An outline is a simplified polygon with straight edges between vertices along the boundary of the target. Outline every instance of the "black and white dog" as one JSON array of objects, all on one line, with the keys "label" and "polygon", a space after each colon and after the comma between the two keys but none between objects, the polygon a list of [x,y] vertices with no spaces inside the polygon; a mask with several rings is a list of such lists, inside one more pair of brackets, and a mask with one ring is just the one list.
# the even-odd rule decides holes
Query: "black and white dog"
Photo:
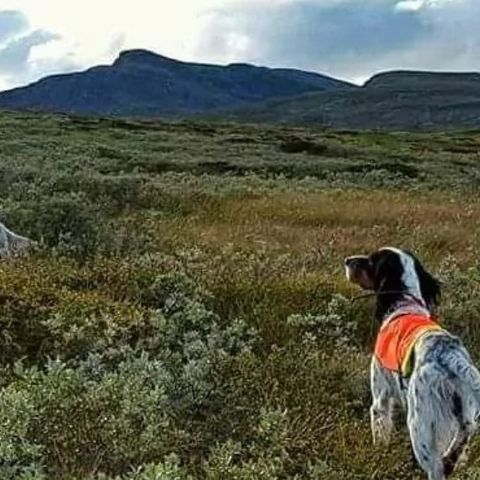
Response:
[{"label": "black and white dog", "polygon": [[[359,255],[346,258],[345,263],[347,278],[366,290],[372,290],[376,296],[376,317],[381,323],[371,367],[371,388],[373,399],[370,411],[373,443],[388,442],[393,426],[392,414],[396,406],[402,406],[407,412],[407,424],[415,457],[430,480],[444,480],[452,473],[461,454],[475,430],[477,417],[480,412],[480,375],[459,339],[440,328],[430,328],[433,323],[432,316],[440,298],[440,283],[425,270],[417,258],[409,252],[394,248],[383,248],[368,256]],[[408,374],[400,368],[387,368],[381,355],[393,357],[400,351],[408,351],[408,341],[411,345],[411,368]],[[409,325],[409,318],[429,322],[430,327],[418,330],[419,334],[415,334],[415,327]],[[399,339],[395,335],[405,337]]]}]

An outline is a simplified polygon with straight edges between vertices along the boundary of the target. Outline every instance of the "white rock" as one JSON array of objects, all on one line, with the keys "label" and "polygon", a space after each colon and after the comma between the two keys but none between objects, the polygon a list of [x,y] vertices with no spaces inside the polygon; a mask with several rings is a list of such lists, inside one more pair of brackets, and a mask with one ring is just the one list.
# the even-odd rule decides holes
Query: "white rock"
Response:
[{"label": "white rock", "polygon": [[35,243],[25,237],[16,234],[10,230],[3,224],[0,221],[0,258],[5,258],[15,256],[25,251],[26,249]]}]

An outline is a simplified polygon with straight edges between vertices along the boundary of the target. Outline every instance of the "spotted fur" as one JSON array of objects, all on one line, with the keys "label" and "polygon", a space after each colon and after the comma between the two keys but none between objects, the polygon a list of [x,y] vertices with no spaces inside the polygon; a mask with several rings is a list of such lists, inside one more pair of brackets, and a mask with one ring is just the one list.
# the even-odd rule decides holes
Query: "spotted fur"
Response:
[{"label": "spotted fur", "polygon": [[[460,339],[445,331],[427,333],[414,346],[414,369],[410,378],[403,378],[396,372],[385,369],[376,358],[372,358],[370,375],[371,379],[372,403],[370,411],[372,435],[375,444],[388,443],[393,430],[393,413],[397,405],[407,411],[407,425],[415,458],[430,480],[443,480],[450,476],[475,429],[480,411],[480,375]],[[369,256],[357,256],[346,258],[347,278],[363,287],[377,292],[376,318],[383,324],[392,320],[403,313],[419,313],[432,316],[440,298],[440,285],[424,268],[414,254],[390,247],[381,249]]]}]

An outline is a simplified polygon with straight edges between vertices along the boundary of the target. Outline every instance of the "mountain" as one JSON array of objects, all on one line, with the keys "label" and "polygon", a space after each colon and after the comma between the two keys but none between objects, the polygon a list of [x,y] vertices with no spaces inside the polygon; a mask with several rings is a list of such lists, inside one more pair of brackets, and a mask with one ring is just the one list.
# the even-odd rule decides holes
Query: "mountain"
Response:
[{"label": "mountain", "polygon": [[243,64],[233,64],[226,66],[209,65],[183,62],[172,59],[144,50],[131,50],[121,53],[112,65],[95,67],[82,72],[47,77],[28,86],[0,93],[0,108],[52,111],[78,114],[159,116],[182,115],[207,112],[217,109],[227,109],[265,100],[270,98],[290,96],[315,91],[334,91],[342,89],[355,89],[353,85],[319,74],[290,69],[276,69]]},{"label": "mountain", "polygon": [[121,53],[112,65],[94,67],[82,72],[47,77],[28,86],[0,93],[0,108],[62,112],[71,114],[158,117],[173,117],[199,116],[204,118],[250,122],[266,122],[299,125],[316,125],[342,128],[425,129],[473,127],[480,126],[480,73],[455,73],[411,71],[393,71],[376,74],[361,87],[319,74],[292,69],[270,68],[237,63],[224,66],[182,62],[144,50],[130,50]]},{"label": "mountain", "polygon": [[474,72],[439,72],[417,71],[390,71],[377,74],[373,76],[365,83],[364,87],[369,88],[384,88],[390,90],[412,90],[417,91],[420,89],[426,89],[444,91],[449,91],[453,88],[457,88],[478,89],[480,85],[480,73]]},{"label": "mountain", "polygon": [[403,71],[394,71],[374,75],[362,88],[305,94],[289,98],[272,100],[227,114],[228,119],[252,122],[271,122],[300,125],[317,125],[343,128],[422,129],[480,127],[480,73],[446,73]]}]

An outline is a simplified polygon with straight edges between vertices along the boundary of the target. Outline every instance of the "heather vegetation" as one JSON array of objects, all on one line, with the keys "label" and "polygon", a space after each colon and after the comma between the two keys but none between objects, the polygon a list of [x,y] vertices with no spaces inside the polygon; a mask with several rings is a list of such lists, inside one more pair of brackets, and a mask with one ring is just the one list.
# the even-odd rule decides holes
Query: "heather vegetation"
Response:
[{"label": "heather vegetation", "polygon": [[[152,480],[225,479],[403,480],[423,477],[413,466],[402,421],[389,448],[372,447],[369,429],[368,360],[376,328],[371,315],[371,300],[351,301],[358,292],[344,280],[342,257],[390,244],[413,249],[443,282],[444,298],[440,315],[448,328],[463,337],[474,358],[480,361],[479,162],[480,132],[418,134],[319,130],[180,122],[167,123],[2,113],[0,117],[0,217],[10,228],[39,242],[39,247],[29,256],[0,262],[0,479]],[[472,443],[469,459],[456,478],[479,479],[480,437]]]}]

